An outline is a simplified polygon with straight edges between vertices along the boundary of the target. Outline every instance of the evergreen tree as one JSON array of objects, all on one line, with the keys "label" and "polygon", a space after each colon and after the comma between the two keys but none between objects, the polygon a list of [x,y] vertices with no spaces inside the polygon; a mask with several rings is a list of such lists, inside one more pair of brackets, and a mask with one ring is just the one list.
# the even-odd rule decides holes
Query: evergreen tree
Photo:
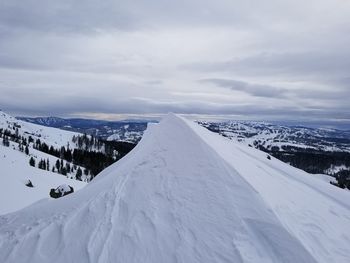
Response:
[{"label": "evergreen tree", "polygon": [[71,170],[70,165],[67,161],[66,164],[66,172],[69,173],[70,173]]},{"label": "evergreen tree", "polygon": [[35,160],[32,156],[29,161],[29,164],[34,167],[35,167]]},{"label": "evergreen tree", "polygon": [[41,145],[41,143],[40,139],[37,139],[35,144],[35,148],[38,149],[40,149]]},{"label": "evergreen tree", "polygon": [[61,159],[65,159],[66,151],[64,146],[62,146],[60,150],[60,157]]},{"label": "evergreen tree", "polygon": [[77,169],[76,175],[76,179],[81,181],[82,173],[82,171],[80,167]]},{"label": "evergreen tree", "polygon": [[60,170],[60,162],[58,158],[55,165],[55,166],[59,174]]},{"label": "evergreen tree", "polygon": [[40,160],[38,163],[38,167],[39,169],[43,169],[43,160]]},{"label": "evergreen tree", "polygon": [[65,152],[65,156],[64,157],[66,161],[71,162],[72,162],[72,153],[70,149],[69,149]]},{"label": "evergreen tree", "polygon": [[4,135],[3,138],[3,144],[5,147],[9,147],[10,145],[10,143],[7,135]]},{"label": "evergreen tree", "polygon": [[26,145],[25,150],[25,154],[28,155],[29,153],[29,149],[28,145]]},{"label": "evergreen tree", "polygon": [[67,175],[67,171],[65,167],[64,166],[61,170],[61,174],[63,175]]},{"label": "evergreen tree", "polygon": [[45,170],[46,170],[46,161],[44,160],[40,161],[42,162],[42,169]]}]

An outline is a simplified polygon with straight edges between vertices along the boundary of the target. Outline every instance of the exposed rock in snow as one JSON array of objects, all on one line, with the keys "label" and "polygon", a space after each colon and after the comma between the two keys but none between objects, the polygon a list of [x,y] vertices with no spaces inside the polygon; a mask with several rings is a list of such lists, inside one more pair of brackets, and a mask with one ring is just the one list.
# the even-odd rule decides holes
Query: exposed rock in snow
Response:
[{"label": "exposed rock in snow", "polygon": [[202,127],[173,115],[169,115],[158,125],[151,125],[136,148],[119,162],[107,168],[91,183],[79,192],[57,200],[44,200],[20,211],[0,218],[0,262],[208,262],[329,262],[346,263],[350,252],[350,217],[349,192],[338,189],[274,158],[268,160],[265,153],[213,134]]},{"label": "exposed rock in snow", "polygon": [[65,196],[74,192],[74,188],[66,184],[63,184],[56,188],[57,189],[52,188],[50,192],[50,196],[53,198],[59,198]]},{"label": "exposed rock in snow", "polygon": [[27,179],[25,182],[25,185],[28,187],[34,187],[31,181],[32,180]]}]

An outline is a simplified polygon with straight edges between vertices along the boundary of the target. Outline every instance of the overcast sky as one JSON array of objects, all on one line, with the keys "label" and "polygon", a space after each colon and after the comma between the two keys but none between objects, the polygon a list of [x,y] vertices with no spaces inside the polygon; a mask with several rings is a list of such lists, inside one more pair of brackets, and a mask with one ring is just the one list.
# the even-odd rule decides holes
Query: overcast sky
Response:
[{"label": "overcast sky", "polygon": [[54,115],[67,117],[76,116],[114,119],[124,114],[143,115],[156,115],[169,112],[210,115],[222,115],[238,119],[336,120],[340,122],[349,122],[350,115],[350,0],[344,0],[191,0],[126,0],[62,0],[58,1],[36,0],[0,0],[0,108],[16,115]]}]

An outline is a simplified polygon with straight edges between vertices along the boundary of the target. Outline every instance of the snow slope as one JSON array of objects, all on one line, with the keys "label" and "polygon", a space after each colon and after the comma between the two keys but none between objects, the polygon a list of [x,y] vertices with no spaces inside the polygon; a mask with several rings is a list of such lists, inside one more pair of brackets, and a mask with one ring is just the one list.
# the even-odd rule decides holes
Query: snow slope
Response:
[{"label": "snow slope", "polygon": [[158,125],[151,125],[136,148],[120,161],[105,170],[81,191],[57,200],[42,201],[20,211],[0,218],[0,262],[191,262],[347,262],[350,251],[350,206],[346,202],[350,197],[348,191],[343,191],[273,158],[268,160],[265,153],[224,138],[177,116],[169,115]]},{"label": "snow slope", "polygon": [[74,135],[81,135],[77,133],[44,126],[39,125],[19,120],[5,113],[0,110],[0,128],[9,129],[13,131],[13,127],[18,127],[19,133],[22,136],[26,137],[33,136],[34,140],[39,139],[44,141],[50,146],[54,146],[55,148],[59,148],[62,146],[67,146],[67,143],[70,143],[71,148],[75,148],[73,142],[72,144],[72,139]]},{"label": "snow slope", "polygon": [[[14,150],[10,147],[5,147],[0,144],[0,180],[1,184],[0,197],[0,215],[16,211],[25,207],[44,198],[49,198],[49,193],[51,188],[55,188],[62,184],[69,184],[77,191],[86,185],[86,183],[80,181],[69,179],[65,176],[35,168],[28,165],[29,156],[26,156],[24,153]],[[33,183],[34,187],[32,189],[24,185],[28,179]]]},{"label": "snow slope", "polygon": [[[19,138],[24,137],[28,142],[30,136],[34,142],[29,142],[28,147],[29,151],[29,155],[27,156],[23,154],[17,154],[16,156],[22,158],[21,163],[29,166],[29,158],[34,157],[37,166],[40,160],[49,160],[50,166],[49,170],[52,171],[52,169],[55,165],[56,161],[61,159],[53,155],[49,155],[34,148],[34,143],[38,139],[49,146],[53,146],[57,151],[63,146],[67,148],[68,144],[71,150],[79,147],[78,143],[73,142],[73,137],[82,136],[82,134],[39,125],[26,122],[26,121],[19,120],[5,113],[0,110],[0,130],[4,131],[7,130],[12,134]],[[67,171],[67,177],[72,178],[76,178],[76,168],[79,167],[83,170],[86,168],[68,163],[75,168],[71,171]],[[20,151],[19,142],[11,138],[10,147],[15,151]],[[81,179],[84,181],[90,181],[90,176],[82,175]],[[104,147],[96,149],[96,147],[92,146],[92,150],[104,152]],[[3,139],[0,137],[0,146],[3,145]],[[62,160],[64,166],[66,166],[67,161]],[[2,153],[2,148],[0,147],[0,156]]]}]

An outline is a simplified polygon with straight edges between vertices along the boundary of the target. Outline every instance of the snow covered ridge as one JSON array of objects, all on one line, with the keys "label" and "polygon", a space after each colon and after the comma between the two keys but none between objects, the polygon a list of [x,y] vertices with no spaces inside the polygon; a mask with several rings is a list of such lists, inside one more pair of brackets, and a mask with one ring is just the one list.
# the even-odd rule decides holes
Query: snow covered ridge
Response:
[{"label": "snow covered ridge", "polygon": [[224,138],[180,117],[169,115],[157,125],[150,125],[141,141],[134,150],[118,162],[106,169],[82,190],[56,200],[44,200],[20,211],[0,217],[0,262],[184,262],[329,262],[346,263],[350,252],[350,207],[348,203],[350,192],[339,189],[300,170],[294,168],[274,158],[268,159],[265,153]]}]

